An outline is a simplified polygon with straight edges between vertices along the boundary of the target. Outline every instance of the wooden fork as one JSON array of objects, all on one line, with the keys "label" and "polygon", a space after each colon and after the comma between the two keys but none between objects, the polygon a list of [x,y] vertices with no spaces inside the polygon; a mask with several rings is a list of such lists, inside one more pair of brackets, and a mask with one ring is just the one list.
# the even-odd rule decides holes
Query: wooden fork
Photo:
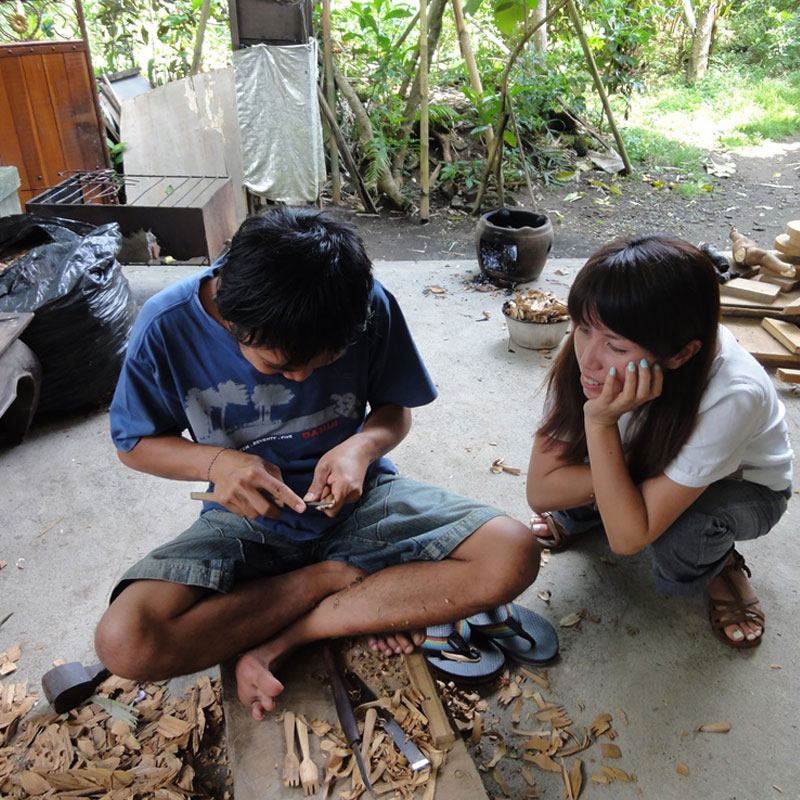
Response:
[{"label": "wooden fork", "polygon": [[310,756],[307,725],[305,721],[297,716],[296,723],[303,758],[302,759],[299,766],[299,774],[300,780],[305,796],[310,796],[316,793],[319,788],[319,772],[317,767]]},{"label": "wooden fork", "polygon": [[300,783],[300,764],[299,759],[295,751],[295,716],[293,712],[289,711],[285,711],[284,716],[284,728],[287,752],[285,756],[283,768],[283,782],[285,786],[298,786]]}]

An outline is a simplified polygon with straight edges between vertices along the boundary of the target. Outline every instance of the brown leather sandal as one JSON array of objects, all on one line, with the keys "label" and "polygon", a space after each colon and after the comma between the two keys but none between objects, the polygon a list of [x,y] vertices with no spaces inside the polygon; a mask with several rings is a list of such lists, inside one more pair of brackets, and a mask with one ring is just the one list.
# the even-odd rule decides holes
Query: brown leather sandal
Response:
[{"label": "brown leather sandal", "polygon": [[537,516],[547,525],[548,531],[546,535],[534,532],[532,528],[535,520],[531,519],[531,529],[537,541],[541,547],[546,548],[554,552],[565,550],[570,546],[572,539],[556,521],[550,512],[543,512]]},{"label": "brown leather sandal", "polygon": [[[733,561],[724,567],[719,574],[734,599],[732,600],[716,599],[709,596],[709,617],[713,634],[727,645],[737,649],[747,649],[759,645],[765,631],[765,617],[762,611],[755,608],[759,601],[756,597],[745,600],[731,577],[731,572],[742,571],[748,578],[752,575],[742,555],[733,549],[732,553]],[[758,625],[761,629],[761,634],[753,640],[745,638],[737,641],[729,637],[724,630],[729,625],[740,625],[744,622]]]}]

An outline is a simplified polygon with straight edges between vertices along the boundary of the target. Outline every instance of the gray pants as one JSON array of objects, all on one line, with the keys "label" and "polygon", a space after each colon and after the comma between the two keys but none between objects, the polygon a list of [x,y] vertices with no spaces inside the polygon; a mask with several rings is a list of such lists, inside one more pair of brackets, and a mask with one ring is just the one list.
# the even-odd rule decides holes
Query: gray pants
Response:
[{"label": "gray pants", "polygon": [[[669,595],[691,595],[701,593],[721,570],[736,541],[753,540],[768,533],[786,510],[791,490],[775,491],[762,485],[740,480],[725,479],[710,485],[702,494],[649,548],[653,557],[653,570],[657,587]],[[583,506],[553,513],[553,517],[563,528],[568,535],[580,534],[603,523],[594,506]]]}]

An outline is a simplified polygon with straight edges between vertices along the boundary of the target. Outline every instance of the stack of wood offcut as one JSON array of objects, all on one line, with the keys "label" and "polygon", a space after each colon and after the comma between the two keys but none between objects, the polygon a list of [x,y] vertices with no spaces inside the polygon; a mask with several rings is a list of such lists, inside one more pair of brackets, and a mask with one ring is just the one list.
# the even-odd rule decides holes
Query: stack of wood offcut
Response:
[{"label": "stack of wood offcut", "polygon": [[221,746],[209,742],[221,741],[222,717],[219,681],[201,677],[181,699],[170,695],[166,686],[138,683],[113,677],[102,684],[92,701],[66,714],[27,715],[40,699],[29,692],[26,683],[0,685],[0,798],[76,797],[127,800],[150,798],[173,800],[212,795],[197,772],[216,773],[226,754]]},{"label": "stack of wood offcut", "polygon": [[779,368],[778,376],[791,383],[800,383],[800,269],[800,220],[786,222],[785,232],[775,238],[772,249],[764,249],[753,239],[731,228],[733,267],[742,275],[720,286],[721,304],[726,326],[732,331],[744,348],[765,366]]}]

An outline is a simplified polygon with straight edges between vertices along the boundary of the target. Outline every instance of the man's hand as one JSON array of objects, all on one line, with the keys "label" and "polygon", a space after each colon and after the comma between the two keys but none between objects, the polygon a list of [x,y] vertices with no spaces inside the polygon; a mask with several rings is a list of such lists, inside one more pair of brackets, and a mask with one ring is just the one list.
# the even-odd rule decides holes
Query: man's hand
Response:
[{"label": "man's hand", "polygon": [[313,481],[303,500],[310,502],[325,499],[333,499],[334,505],[329,508],[320,510],[330,517],[335,517],[345,504],[357,501],[362,495],[364,478],[371,459],[356,437],[351,437],[329,451],[320,459],[315,469]]},{"label": "man's hand", "polygon": [[[254,455],[230,449],[222,450],[213,463],[209,476],[214,485],[214,494],[220,504],[230,511],[246,518],[253,519],[262,516],[278,518],[282,503],[301,513],[305,510],[305,503],[283,482],[281,470],[277,466]],[[272,499],[265,496],[264,492],[268,493]]]},{"label": "man's hand", "polygon": [[638,365],[631,361],[622,375],[617,375],[613,367],[606,378],[601,394],[597,397],[587,401],[584,405],[584,418],[586,422],[605,427],[615,426],[624,413],[631,411],[660,396],[663,386],[663,372],[658,364],[651,366],[643,359]]}]

